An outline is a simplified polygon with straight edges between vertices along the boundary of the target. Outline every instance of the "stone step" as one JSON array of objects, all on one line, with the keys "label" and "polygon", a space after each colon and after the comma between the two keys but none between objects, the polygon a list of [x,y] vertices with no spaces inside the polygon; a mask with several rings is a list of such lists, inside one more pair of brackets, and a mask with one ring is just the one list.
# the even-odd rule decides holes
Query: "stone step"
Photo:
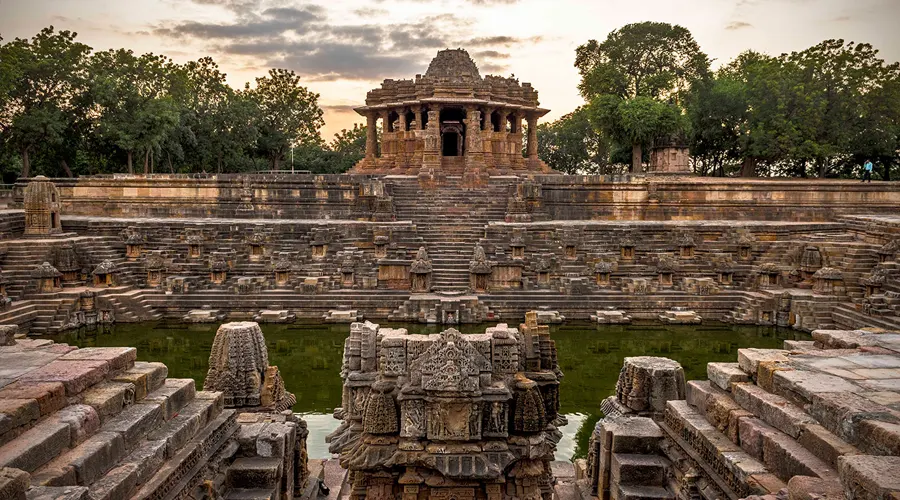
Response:
[{"label": "stone step", "polygon": [[644,486],[663,486],[669,462],[660,456],[650,455],[613,453],[610,472],[612,484]]},{"label": "stone step", "polygon": [[276,489],[229,489],[225,495],[225,500],[277,500],[278,494]]},{"label": "stone step", "polygon": [[612,491],[610,496],[612,500],[638,500],[651,499],[674,500],[674,495],[664,488],[657,486],[623,485],[618,485],[617,489]]}]

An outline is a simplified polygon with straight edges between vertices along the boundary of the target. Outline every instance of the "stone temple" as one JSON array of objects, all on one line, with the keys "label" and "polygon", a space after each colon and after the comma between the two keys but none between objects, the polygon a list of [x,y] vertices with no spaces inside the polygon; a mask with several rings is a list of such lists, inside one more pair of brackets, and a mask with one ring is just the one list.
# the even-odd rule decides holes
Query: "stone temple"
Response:
[{"label": "stone temple", "polygon": [[[482,78],[475,63],[465,50],[444,50],[432,61],[424,75],[416,75],[414,80],[385,80],[380,88],[367,93],[366,105],[355,110],[366,119],[368,132],[365,157],[352,171],[356,173],[433,174],[475,176],[490,173],[546,173],[551,171],[537,156],[537,120],[550,111],[539,107],[537,93],[528,82],[520,84],[516,79],[488,75]],[[382,131],[381,145],[377,143],[376,127],[380,124]],[[526,147],[526,155],[522,155],[523,143]],[[528,125],[523,129],[523,119]]]},{"label": "stone temple", "polygon": [[[548,170],[535,154],[536,122],[544,113],[531,86],[507,78],[483,77],[464,50],[441,51],[423,76],[410,80],[388,80],[357,110],[383,133],[369,135],[366,157],[347,174],[106,175],[68,179],[19,179],[0,213],[0,499],[361,499],[443,500],[729,499],[898,498],[900,488],[900,183],[818,179],[702,178],[690,176],[685,148],[664,138],[656,143],[647,172],[625,175],[564,175]],[[679,363],[659,357],[626,357],[614,395],[596,394],[605,415],[592,431],[586,460],[553,461],[564,423],[558,401],[568,390],[549,325],[579,321],[601,324],[700,324],[714,322],[788,328],[809,333],[810,340],[786,340],[781,349],[738,348],[736,360],[708,364],[704,380],[687,380]],[[259,323],[346,323],[347,333],[342,370],[343,400],[333,402],[340,427],[329,437],[333,460],[308,461],[306,422],[290,411],[298,401],[269,359]],[[43,337],[81,327],[159,321],[220,324],[204,391],[191,379],[169,378],[166,365],[138,360],[133,347],[77,348]],[[441,333],[418,335],[375,324],[430,323]],[[471,323],[484,333],[460,334]]]}]

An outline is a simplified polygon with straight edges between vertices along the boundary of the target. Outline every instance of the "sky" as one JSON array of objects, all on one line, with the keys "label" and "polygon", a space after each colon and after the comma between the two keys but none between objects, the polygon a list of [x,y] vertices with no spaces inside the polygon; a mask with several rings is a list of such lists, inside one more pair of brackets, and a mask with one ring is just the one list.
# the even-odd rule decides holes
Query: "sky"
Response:
[{"label": "sky", "polygon": [[609,32],[629,23],[645,21],[667,22],[687,27],[717,68],[745,50],[752,49],[774,55],[801,50],[830,38],[872,43],[889,62],[900,60],[900,0],[0,0],[0,34],[5,40],[32,36],[47,25],[78,32],[78,39],[98,50],[125,47],[138,52],[162,53],[181,63],[210,54],[227,74],[229,85],[239,88],[275,67],[292,69],[302,76],[304,85],[319,94],[326,122],[322,135],[328,141],[337,131],[365,121],[351,109],[364,103],[366,94],[387,78],[410,79],[424,72],[437,51],[446,48],[466,48],[483,74],[512,75],[538,89],[542,107],[553,110],[544,119],[556,119],[584,103],[577,92],[578,74],[574,66],[575,48],[591,39],[603,40]]}]

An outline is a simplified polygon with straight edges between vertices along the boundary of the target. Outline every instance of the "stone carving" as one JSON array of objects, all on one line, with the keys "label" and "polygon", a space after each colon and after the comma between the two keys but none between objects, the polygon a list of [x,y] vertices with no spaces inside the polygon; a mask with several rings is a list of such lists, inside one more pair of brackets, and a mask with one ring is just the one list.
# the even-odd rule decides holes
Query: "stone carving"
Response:
[{"label": "stone carving", "polygon": [[110,260],[104,260],[92,272],[94,286],[117,286],[119,283],[119,278],[120,270],[114,262]]},{"label": "stone carving", "polygon": [[54,249],[54,265],[62,274],[62,281],[69,283],[78,281],[83,267],[81,260],[78,256],[74,243],[67,242],[61,246]]},{"label": "stone carving", "polygon": [[25,236],[48,236],[62,233],[60,214],[61,205],[59,191],[53,182],[44,176],[40,175],[33,178],[24,189],[23,200],[25,215]]},{"label": "stone carving", "polygon": [[354,323],[346,343],[342,373],[345,389],[344,406],[334,412],[344,422],[329,438],[331,453],[341,453],[341,465],[350,470],[354,485],[351,499],[404,498],[414,485],[417,498],[469,499],[499,499],[507,484],[518,498],[550,499],[552,478],[549,466],[559,434],[556,427],[566,420],[558,416],[558,387],[561,376],[556,360],[555,347],[545,328],[535,324],[520,331],[503,324],[487,329],[484,334],[464,335],[452,328],[430,336],[409,335],[406,331],[383,328],[371,323]]},{"label": "stone carving", "polygon": [[410,266],[410,283],[411,291],[420,293],[429,292],[431,289],[432,263],[425,248],[420,246],[415,258]]},{"label": "stone carving", "polygon": [[61,279],[62,274],[48,262],[44,262],[31,271],[31,277],[37,281],[37,293],[47,293],[59,291],[62,288]]},{"label": "stone carving", "polygon": [[878,252],[880,258],[880,262],[887,262],[895,260],[898,253],[900,253],[900,239],[896,239],[890,241],[877,250],[877,254]]},{"label": "stone carving", "polygon": [[490,276],[493,270],[493,263],[487,260],[484,249],[480,244],[476,244],[472,259],[469,264],[470,280],[470,288],[477,292],[484,292],[488,290],[489,286]]},{"label": "stone carving", "polygon": [[285,390],[283,382],[276,367],[270,367],[268,363],[268,353],[260,326],[254,322],[224,323],[217,331],[209,358],[209,368],[204,384],[204,390],[224,392],[225,406],[230,408],[255,409],[262,411],[280,411],[291,408],[297,400],[293,395]]}]

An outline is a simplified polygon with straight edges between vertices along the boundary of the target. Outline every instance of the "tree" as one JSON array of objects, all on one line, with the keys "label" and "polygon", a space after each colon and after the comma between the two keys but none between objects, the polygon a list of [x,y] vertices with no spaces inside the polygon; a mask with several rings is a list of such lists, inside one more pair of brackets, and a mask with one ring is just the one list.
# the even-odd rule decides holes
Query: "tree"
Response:
[{"label": "tree", "polygon": [[292,146],[306,147],[320,144],[322,140],[317,131],[324,125],[323,113],[318,104],[319,95],[300,85],[300,78],[293,71],[282,69],[270,69],[267,77],[257,78],[255,88],[246,91],[259,108],[260,113],[258,146],[269,159],[271,168],[278,170],[281,159]]},{"label": "tree", "polygon": [[149,173],[150,154],[153,149],[158,148],[173,130],[179,125],[180,111],[174,95],[182,77],[180,68],[164,56],[149,54],[136,57],[131,50],[120,49],[96,53],[91,62],[91,93],[97,105],[98,115],[98,133],[104,139],[109,141],[126,152],[128,172],[134,174],[133,158],[134,152],[142,152],[144,156],[144,173]]},{"label": "tree", "polygon": [[602,95],[592,101],[588,108],[589,118],[594,127],[621,144],[630,144],[632,149],[631,172],[638,171],[642,162],[643,154],[643,146],[657,138],[667,136],[680,135],[688,129],[687,120],[682,114],[681,109],[674,105],[660,102],[648,97],[640,96],[627,100],[611,95]]},{"label": "tree", "polygon": [[[641,119],[655,117],[666,120],[670,112],[653,104],[667,103],[675,112],[693,83],[709,77],[709,61],[687,29],[664,23],[644,22],[625,26],[610,33],[603,43],[592,40],[576,49],[576,65],[581,75],[579,90],[592,107],[593,122],[607,132],[614,131],[617,140],[627,138],[632,146],[632,172],[640,169],[642,155],[642,147],[654,138],[653,133],[668,132],[663,122],[649,124],[639,123]],[[626,124],[614,120],[630,120]],[[684,125],[684,120],[675,120]]]},{"label": "tree", "polygon": [[586,107],[579,107],[574,111],[553,122],[538,125],[538,154],[549,166],[555,170],[569,174],[594,174],[603,173],[608,165],[608,145],[602,136],[595,131],[588,118],[588,113]]},{"label": "tree", "polygon": [[52,148],[61,146],[66,137],[66,133],[77,119],[78,101],[85,88],[85,63],[91,50],[88,46],[75,41],[76,33],[67,31],[56,32],[52,26],[44,29],[30,40],[18,38],[0,48],[0,96],[0,131],[21,155],[22,165],[21,175],[27,177],[31,175],[31,156],[37,147]]}]

